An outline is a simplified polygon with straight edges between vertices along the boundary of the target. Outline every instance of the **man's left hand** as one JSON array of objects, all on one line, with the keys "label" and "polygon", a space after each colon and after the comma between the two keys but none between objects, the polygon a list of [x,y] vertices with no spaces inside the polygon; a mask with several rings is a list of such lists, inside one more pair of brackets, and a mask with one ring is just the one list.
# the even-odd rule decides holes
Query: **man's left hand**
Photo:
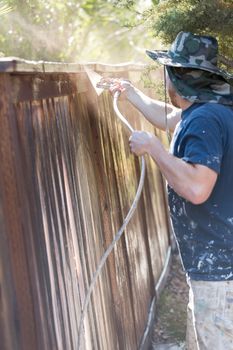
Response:
[{"label": "man's left hand", "polygon": [[143,131],[134,131],[130,137],[129,140],[130,147],[132,152],[136,154],[138,156],[140,156],[146,153],[148,153],[150,154],[151,149],[156,143],[157,142],[161,143],[160,142],[156,136],[151,133]]}]

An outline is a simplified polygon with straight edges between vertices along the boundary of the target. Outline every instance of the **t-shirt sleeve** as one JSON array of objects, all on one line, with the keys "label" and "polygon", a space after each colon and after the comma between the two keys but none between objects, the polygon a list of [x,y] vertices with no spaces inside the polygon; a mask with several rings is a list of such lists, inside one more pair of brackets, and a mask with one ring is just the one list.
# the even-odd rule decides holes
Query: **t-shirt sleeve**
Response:
[{"label": "t-shirt sleeve", "polygon": [[184,136],[181,143],[181,146],[184,150],[182,159],[187,162],[195,164],[199,164],[204,165],[217,172],[218,174],[220,171],[223,152],[223,146],[221,129],[219,124],[215,118],[209,118],[206,116],[197,116],[191,120],[188,126]]}]

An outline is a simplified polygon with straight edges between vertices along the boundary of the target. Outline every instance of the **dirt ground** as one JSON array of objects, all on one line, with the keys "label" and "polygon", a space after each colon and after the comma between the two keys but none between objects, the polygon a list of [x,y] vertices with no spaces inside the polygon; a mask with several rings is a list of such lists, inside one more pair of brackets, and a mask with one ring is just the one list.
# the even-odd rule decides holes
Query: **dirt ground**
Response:
[{"label": "dirt ground", "polygon": [[[184,349],[185,336],[186,330],[186,309],[188,301],[188,289],[184,272],[181,265],[178,253],[174,253],[172,257],[171,268],[166,285],[161,295],[157,306],[155,326],[153,333],[151,350],[154,349],[174,349]],[[166,347],[165,344],[172,344],[178,347]],[[164,344],[164,347],[161,345]]]}]

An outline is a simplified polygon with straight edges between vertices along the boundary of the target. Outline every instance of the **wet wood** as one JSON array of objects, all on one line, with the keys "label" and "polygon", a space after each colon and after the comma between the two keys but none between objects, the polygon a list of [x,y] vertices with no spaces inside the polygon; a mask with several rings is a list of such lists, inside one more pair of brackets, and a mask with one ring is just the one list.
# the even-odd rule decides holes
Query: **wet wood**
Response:
[{"label": "wet wood", "polygon": [[[0,220],[1,236],[0,260],[1,264],[0,275],[1,290],[0,299],[0,335],[6,350],[46,350],[57,349],[76,350],[78,324],[82,307],[88,287],[102,255],[121,226],[134,198],[140,174],[139,160],[130,153],[128,142],[129,133],[116,118],[112,106],[112,99],[106,92],[97,97],[82,67],[78,65],[32,63],[16,60],[0,60],[0,162]],[[158,169],[151,159],[147,159],[147,171],[144,190],[136,212],[125,233],[110,256],[95,288],[85,321],[85,330],[82,341],[82,349],[117,350],[138,350],[147,324],[148,313],[155,296],[155,287],[163,269],[170,244],[168,218],[164,182]],[[111,66],[95,65],[96,70],[104,75],[129,77],[139,83],[142,66],[133,65]],[[131,105],[121,102],[120,109],[129,119],[135,128],[156,132]]]}]

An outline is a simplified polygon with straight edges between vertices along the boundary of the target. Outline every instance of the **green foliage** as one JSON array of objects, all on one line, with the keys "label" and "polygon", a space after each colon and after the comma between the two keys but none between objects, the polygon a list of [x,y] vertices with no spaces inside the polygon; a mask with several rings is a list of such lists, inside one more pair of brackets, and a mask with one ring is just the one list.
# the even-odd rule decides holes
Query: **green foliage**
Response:
[{"label": "green foliage", "polygon": [[5,0],[6,4],[14,9],[11,13],[1,18],[0,25],[0,40],[1,50],[5,56],[16,56],[29,59],[55,61],[85,61],[96,60],[106,62],[119,62],[145,56],[144,52],[140,52],[141,45],[145,44],[146,38],[141,35],[144,31],[143,26],[131,28],[133,26],[126,27],[125,24],[134,22],[137,15],[137,1],[127,0],[120,1],[112,0],[71,0],[67,1],[61,0]]},{"label": "green foliage", "polygon": [[[157,70],[162,68],[160,64],[156,62],[153,63],[155,64],[150,64],[146,66],[142,73],[140,78],[140,82],[143,83],[144,87],[146,88],[155,89],[158,94],[164,94],[164,85],[162,81],[158,83],[154,78],[153,75]],[[161,84],[162,82],[162,86]]]},{"label": "green foliage", "polygon": [[114,0],[113,2],[114,6],[118,7],[131,9],[135,6],[136,2],[135,0]]},{"label": "green foliage", "polygon": [[159,36],[165,44],[170,44],[175,38],[180,31],[189,31],[198,34],[206,34],[214,36],[218,39],[221,53],[229,57],[233,57],[233,43],[232,39],[233,25],[233,5],[232,0],[203,0],[205,1],[197,0],[169,0],[165,1],[161,1],[153,10],[153,14],[150,19],[150,24],[155,36]]},{"label": "green foliage", "polygon": [[219,41],[221,53],[229,58],[233,57],[233,42],[231,38],[233,30],[233,4],[231,0],[149,0],[151,2],[140,0],[25,0],[0,0],[0,44],[2,55],[23,57],[29,59],[55,61],[77,61],[81,62],[98,61],[116,63],[129,60],[144,61],[146,57],[144,48],[161,48],[161,41],[167,48],[180,30],[189,31],[199,34],[209,34],[215,36]]},{"label": "green foliage", "polygon": [[0,16],[1,16],[10,12],[11,11],[11,7],[7,6],[6,1],[0,1]]}]

